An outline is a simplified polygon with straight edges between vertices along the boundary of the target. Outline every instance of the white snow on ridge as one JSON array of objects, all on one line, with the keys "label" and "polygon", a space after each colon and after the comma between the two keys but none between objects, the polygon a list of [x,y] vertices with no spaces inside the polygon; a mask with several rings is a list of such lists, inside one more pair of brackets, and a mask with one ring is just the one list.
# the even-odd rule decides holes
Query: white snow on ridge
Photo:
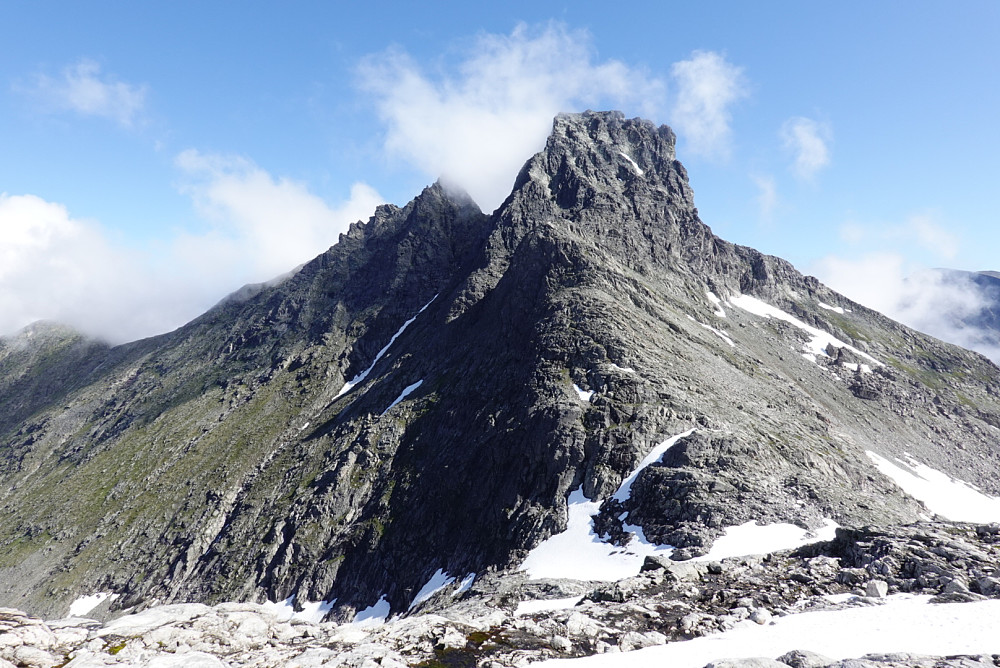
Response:
[{"label": "white snow on ridge", "polygon": [[909,471],[872,452],[865,452],[879,471],[894,481],[903,491],[922,502],[933,512],[953,521],[980,523],[1000,522],[1000,498],[990,497],[980,492],[967,483],[951,478],[945,474],[919,462],[911,457],[905,465]]},{"label": "white snow on ridge", "polygon": [[829,310],[835,312],[839,314],[844,314],[846,310],[842,307],[836,307],[826,304],[822,302],[818,302],[818,306],[824,309]]},{"label": "white snow on ridge", "polygon": [[[627,514],[621,515],[624,530],[634,535],[626,546],[619,547],[606,542],[593,531],[592,517],[599,513],[602,501],[589,501],[578,487],[568,498],[568,526],[563,532],[550,537],[531,550],[520,568],[532,579],[559,578],[600,581],[615,581],[638,574],[647,555],[670,556],[673,546],[651,544],[640,527],[626,522]],[[717,560],[732,556],[759,554],[798,547],[807,543],[832,539],[837,524],[828,519],[826,525],[815,534],[794,525],[782,524],[759,526],[752,522],[736,527],[729,527],[701,560]],[[632,485],[642,470],[660,460],[668,449],[695,430],[691,429],[666,440],[657,445],[624,480],[612,498],[623,503],[630,498]]]},{"label": "white snow on ridge", "polygon": [[266,601],[262,605],[280,620],[300,619],[315,624],[321,623],[326,615],[336,603],[336,599],[331,601],[303,602],[301,611],[296,611],[294,607],[295,596],[293,595],[281,602]]},{"label": "white snow on ridge", "polygon": [[866,364],[846,363],[842,363],[842,366],[848,369],[848,370],[857,372],[859,370],[864,374],[869,374],[873,372],[870,366]]},{"label": "white snow on ridge", "polygon": [[732,347],[736,347],[735,342],[726,334],[720,330],[698,321],[689,315],[687,317],[694,322],[704,328],[712,332],[718,336],[724,341]]},{"label": "white snow on ridge", "polygon": [[364,381],[375,366],[388,350],[394,342],[417,317],[437,298],[437,294],[412,317],[403,323],[387,344],[378,352],[371,365],[353,379],[345,384],[334,398],[334,401],[348,392],[354,387]]},{"label": "white snow on ridge", "polygon": [[724,658],[777,657],[796,649],[815,652],[836,660],[861,657],[866,654],[902,652],[942,656],[992,654],[996,652],[996,629],[1000,627],[1000,600],[932,605],[928,604],[929,596],[894,595],[885,600],[885,604],[850,608],[837,611],[804,612],[777,618],[771,624],[762,626],[746,621],[730,631],[630,652],[599,654],[577,659],[549,660],[534,665],[552,668],[634,668],[638,666],[669,666],[673,668],[700,668],[710,662]]},{"label": "white snow on ridge", "polygon": [[120,595],[106,592],[100,592],[92,595],[87,595],[79,597],[69,606],[69,617],[77,617],[86,615],[106,600],[116,600]]},{"label": "white snow on ridge", "polygon": [[356,614],[351,623],[356,626],[364,627],[381,625],[385,622],[389,615],[391,607],[384,594],[376,603],[361,611]]},{"label": "white snow on ridge", "polygon": [[381,416],[384,416],[390,410],[397,405],[410,394],[422,385],[423,380],[421,379],[403,389],[399,396],[382,412]]},{"label": "white snow on ridge", "polygon": [[779,309],[749,295],[739,295],[729,299],[731,304],[753,314],[765,317],[771,317],[786,322],[807,332],[814,338],[803,346],[808,355],[828,356],[826,350],[829,345],[839,348],[846,348],[880,366],[885,365],[868,354],[838,339],[829,333],[811,326],[784,312]]},{"label": "white snow on ridge", "polygon": [[633,158],[623,151],[619,151],[620,155],[621,155],[631,164],[635,171],[638,176],[644,176],[644,171],[641,169]]},{"label": "white snow on ridge", "polygon": [[451,594],[454,598],[468,591],[472,586],[477,576],[476,573],[469,573],[459,584],[456,590]]},{"label": "white snow on ridge", "polygon": [[622,372],[631,373],[635,373],[635,370],[629,367],[621,367],[616,364],[612,362],[608,364],[611,368]]}]

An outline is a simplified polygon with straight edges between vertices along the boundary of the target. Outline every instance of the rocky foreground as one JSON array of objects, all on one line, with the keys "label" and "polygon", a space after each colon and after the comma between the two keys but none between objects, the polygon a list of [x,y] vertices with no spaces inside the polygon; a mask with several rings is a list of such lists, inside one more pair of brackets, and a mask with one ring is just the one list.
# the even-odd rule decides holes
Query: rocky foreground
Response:
[{"label": "rocky foreground", "polygon": [[[0,610],[0,667],[86,667],[124,665],[157,667],[180,666],[344,666],[425,667],[518,666],[544,659],[627,651],[689,639],[750,624],[767,625],[777,617],[813,610],[880,605],[885,596],[898,593],[933,594],[932,603],[952,605],[1000,597],[1000,526],[935,522],[888,529],[840,529],[835,540],[785,552],[713,562],[648,559],[641,574],[610,584],[562,580],[529,581],[518,575],[485,577],[461,597],[442,590],[412,615],[374,624],[313,623],[296,618],[282,619],[269,606],[245,603],[165,605],[151,608],[104,623],[80,617],[47,622],[10,609]],[[1000,666],[1000,656],[930,657],[897,654],[873,655],[850,661],[835,661],[803,650],[774,659],[719,660],[714,666]]]}]

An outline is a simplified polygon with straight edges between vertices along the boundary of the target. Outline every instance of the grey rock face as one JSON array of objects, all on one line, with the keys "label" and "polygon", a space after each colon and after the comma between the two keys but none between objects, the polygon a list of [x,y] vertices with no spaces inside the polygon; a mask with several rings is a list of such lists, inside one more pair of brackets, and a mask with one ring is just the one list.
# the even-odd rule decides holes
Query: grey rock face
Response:
[{"label": "grey rock face", "polygon": [[865,596],[873,598],[884,598],[888,593],[888,585],[886,582],[879,580],[872,580],[867,583],[865,589]]},{"label": "grey rock face", "polygon": [[[826,517],[854,526],[915,521],[926,510],[873,468],[864,451],[890,456],[907,453],[936,468],[996,494],[1000,405],[996,367],[982,357],[918,334],[843,298],[780,260],[718,239],[700,220],[669,129],[609,112],[558,116],[545,149],[526,163],[509,197],[492,216],[483,215],[467,197],[435,184],[405,207],[381,206],[368,222],[354,225],[338,244],[277,285],[246,291],[171,334],[110,349],[90,344],[52,359],[48,377],[73,379],[54,389],[23,355],[0,369],[0,414],[17,417],[0,425],[0,599],[56,617],[80,594],[115,591],[115,608],[182,601],[269,600],[336,601],[335,618],[345,619],[383,599],[402,613],[436,571],[482,582],[517,565],[529,549],[566,526],[566,497],[574,488],[605,502],[594,528],[622,542],[624,519],[643,528],[648,538],[702,554],[725,527],[753,520],[818,527]],[[803,346],[812,336],[799,327],[734,306],[740,294],[753,295],[855,350],[804,359]],[[696,430],[638,476],[625,502],[608,499],[656,443],[691,429]],[[594,393],[583,401],[572,385]]]}]

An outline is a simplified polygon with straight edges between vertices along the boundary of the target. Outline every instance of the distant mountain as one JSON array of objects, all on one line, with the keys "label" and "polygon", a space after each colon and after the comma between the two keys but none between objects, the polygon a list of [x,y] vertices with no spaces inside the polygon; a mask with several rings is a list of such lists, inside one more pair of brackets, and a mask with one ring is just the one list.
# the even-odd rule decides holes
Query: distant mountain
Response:
[{"label": "distant mountain", "polygon": [[[572,491],[602,505],[592,524],[602,540],[626,544],[633,534],[678,547],[675,558],[704,554],[725,528],[755,520],[817,529],[829,524],[898,526],[933,514],[875,467],[879,459],[907,456],[994,495],[1000,493],[1000,371],[986,358],[916,332],[841,296],[777,258],[722,241],[699,218],[671,129],[613,112],[558,115],[545,148],[526,163],[503,205],[487,216],[466,195],[436,183],[404,207],[382,206],[368,222],[354,224],[336,245],[278,284],[248,290],[170,334],[111,348],[59,329],[36,344],[23,334],[2,342],[0,362],[0,604],[60,615],[80,596],[113,591],[112,610],[177,601],[326,601],[337,619],[367,610],[405,614],[429,582],[483,583],[517,568],[532,548],[566,528]],[[656,445],[683,434],[670,449],[629,478]]]}]

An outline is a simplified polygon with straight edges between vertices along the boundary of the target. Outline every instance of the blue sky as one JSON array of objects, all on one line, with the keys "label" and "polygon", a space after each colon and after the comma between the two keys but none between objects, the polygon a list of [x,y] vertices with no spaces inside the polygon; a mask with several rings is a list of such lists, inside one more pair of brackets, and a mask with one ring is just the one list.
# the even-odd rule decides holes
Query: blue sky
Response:
[{"label": "blue sky", "polygon": [[[402,205],[441,174],[463,183],[487,210],[500,202],[522,162],[540,147],[555,111],[614,107],[674,126],[702,218],[721,237],[781,256],[862,301],[914,322],[939,308],[933,300],[916,309],[903,278],[929,266],[1000,270],[1000,187],[1000,6],[995,2],[698,3],[510,2],[504,4],[348,2],[233,3],[5,2],[0,82],[0,332],[10,332],[37,318],[58,319],[118,341],[176,328],[243,283],[269,279],[324,251],[351,220],[366,218],[381,200]],[[921,284],[921,296],[941,286]]]}]

